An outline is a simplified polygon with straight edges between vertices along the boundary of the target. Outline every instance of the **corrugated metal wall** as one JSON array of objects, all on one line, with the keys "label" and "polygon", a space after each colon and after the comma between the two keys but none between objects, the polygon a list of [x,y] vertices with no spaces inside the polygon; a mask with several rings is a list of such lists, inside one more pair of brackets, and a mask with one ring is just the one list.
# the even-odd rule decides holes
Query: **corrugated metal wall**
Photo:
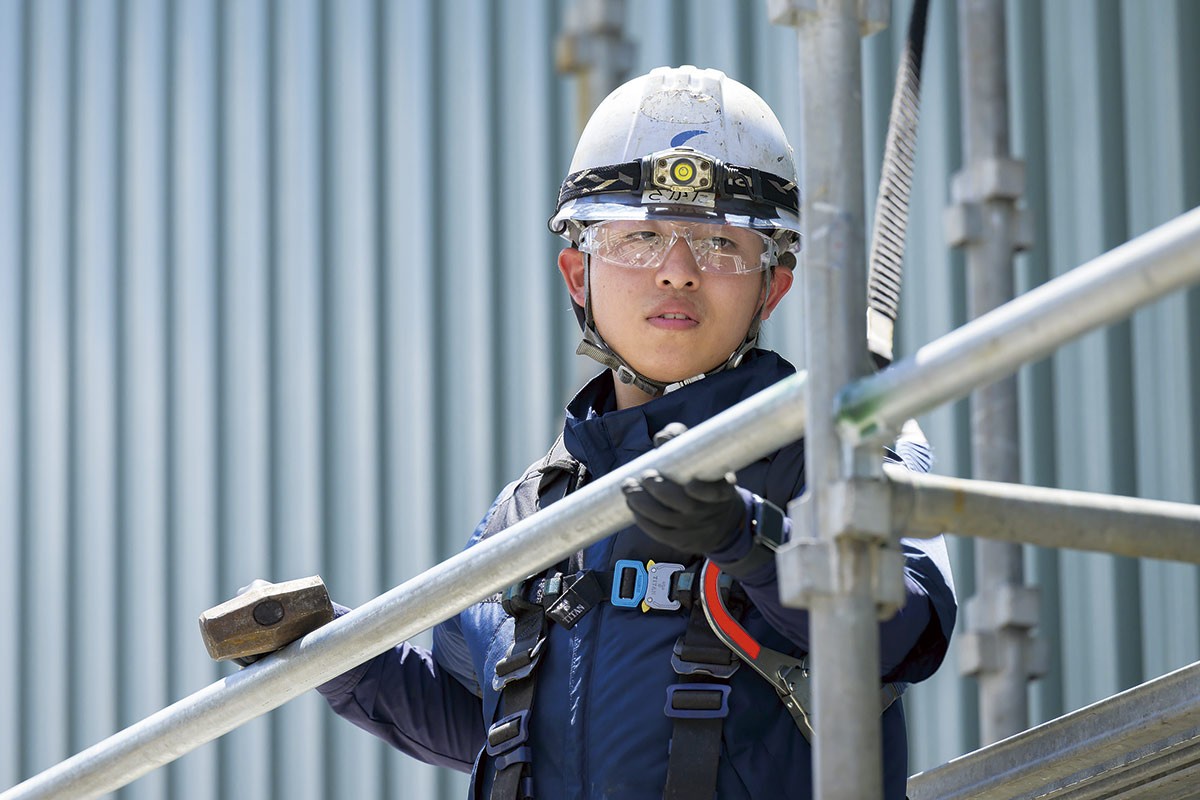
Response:
[{"label": "corrugated metal wall", "polygon": [[[1008,3],[1009,60],[1014,152],[1027,163],[1027,204],[1033,212],[1036,246],[1017,260],[1018,291],[1024,291],[1200,203],[1200,55],[1190,44],[1200,32],[1200,8],[1188,2],[1021,2]],[[1144,309],[1130,321],[1090,335],[1020,373],[1022,477],[1028,483],[1194,502],[1200,495],[1198,304],[1200,293],[1192,289]],[[1042,623],[1036,634],[1049,644],[1050,673],[1031,686],[1031,723],[1049,719],[1200,658],[1200,602],[1196,567],[1071,552],[1027,548],[1027,576],[1042,592]],[[936,2],[927,53],[931,60],[922,120],[917,197],[928,204],[915,222],[918,239],[908,253],[914,276],[906,288],[903,336],[907,345],[918,345],[964,322],[962,262],[942,246],[940,208],[949,201],[946,177],[961,164],[954,8]],[[978,744],[973,682],[958,678],[953,656],[938,676],[912,693],[913,767],[928,767]],[[931,414],[926,430],[941,447],[938,472],[967,475],[971,467],[965,403]],[[970,542],[957,542],[956,574],[961,596],[969,595],[973,581]]]},{"label": "corrugated metal wall", "polygon": [[[194,618],[256,575],[279,579],[321,572],[339,601],[356,605],[458,549],[500,485],[548,446],[571,388],[592,369],[574,358],[575,324],[552,262],[558,245],[543,227],[576,136],[573,82],[553,72],[553,46],[566,5],[552,0],[396,1],[0,0],[0,609],[0,787],[13,784],[228,672],[207,660]],[[1029,288],[1200,202],[1200,8],[1186,0],[1013,0],[1009,5],[1014,151],[1027,162],[1038,244],[1017,263],[1020,288]],[[1200,491],[1200,294],[1191,291],[1073,345],[1021,374],[1024,477],[1030,482],[1195,502]],[[1200,584],[1195,567],[1029,550],[1029,572],[1040,586],[1053,670],[1032,689],[1032,718],[1039,722],[1200,657]],[[124,798],[462,796],[462,780],[410,762],[335,719],[310,695],[134,783]],[[943,245],[941,214],[960,161],[955,7],[933,3],[901,348],[910,350],[963,322],[961,260]],[[625,34],[637,47],[633,72],[681,61],[718,67],[758,89],[799,137],[794,31],[768,25],[764,2],[631,2]],[[974,694],[951,659],[938,677],[910,694],[914,770],[975,747]],[[868,174],[877,173],[906,1],[897,3],[896,25],[865,43]],[[925,420],[946,474],[966,474],[971,460],[962,403]],[[771,323],[768,340],[796,362],[803,354],[798,296]],[[972,589],[970,541],[954,542],[960,591]]]}]

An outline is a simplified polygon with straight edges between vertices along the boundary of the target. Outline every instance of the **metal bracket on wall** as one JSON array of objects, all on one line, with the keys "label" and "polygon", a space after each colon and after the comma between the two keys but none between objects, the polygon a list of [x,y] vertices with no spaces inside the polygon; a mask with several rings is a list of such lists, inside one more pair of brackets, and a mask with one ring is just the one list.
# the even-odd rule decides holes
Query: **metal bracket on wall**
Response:
[{"label": "metal bracket on wall", "polygon": [[1034,238],[1032,217],[1026,208],[1016,206],[1016,202],[1023,195],[1025,184],[1025,166],[1022,160],[994,157],[976,159],[953,176],[951,188],[952,204],[945,209],[943,218],[947,243],[954,248],[983,242],[988,232],[983,218],[986,204],[1001,201],[1009,204],[1004,210],[1007,220],[1007,240],[1014,252],[1032,248]]}]

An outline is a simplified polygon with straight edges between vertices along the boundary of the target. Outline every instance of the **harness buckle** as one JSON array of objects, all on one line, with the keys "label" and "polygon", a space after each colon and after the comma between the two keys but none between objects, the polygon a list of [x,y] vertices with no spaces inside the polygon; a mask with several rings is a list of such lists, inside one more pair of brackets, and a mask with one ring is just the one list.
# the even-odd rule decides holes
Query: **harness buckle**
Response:
[{"label": "harness buckle", "polygon": [[681,637],[674,643],[671,664],[677,675],[706,675],[720,679],[729,679],[737,670],[742,662],[733,656],[732,652],[722,646],[722,650],[729,656],[729,661],[725,663],[709,661],[697,661],[683,658],[684,637]]},{"label": "harness buckle", "polygon": [[664,710],[666,716],[672,718],[697,719],[713,719],[727,717],[729,712],[728,699],[731,689],[728,684],[702,683],[683,683],[667,686],[667,698]]},{"label": "harness buckle", "polygon": [[509,653],[496,662],[492,682],[493,690],[502,691],[508,684],[525,678],[532,674],[540,660],[541,653],[546,641],[545,635],[541,635],[531,647],[516,650],[517,643],[515,640]]},{"label": "harness buckle", "polygon": [[540,636],[532,647],[526,650],[515,651],[515,642],[513,651],[511,651],[497,662],[494,669],[498,676],[508,676],[524,667],[533,666],[537,661],[545,642],[545,636]]},{"label": "harness buckle", "polygon": [[498,756],[509,752],[526,742],[529,735],[529,719],[530,711],[526,709],[508,715],[492,724],[487,731],[485,750],[487,755],[494,758]]},{"label": "harness buckle", "polygon": [[648,584],[643,605],[643,611],[647,607],[652,609],[670,611],[678,610],[681,606],[681,602],[671,598],[673,576],[686,568],[682,565],[677,563],[664,562],[650,564],[648,571]]},{"label": "harness buckle", "polygon": [[646,595],[648,580],[648,574],[646,568],[641,562],[627,559],[617,560],[614,569],[610,600],[613,606],[627,608],[635,608],[641,604]]}]

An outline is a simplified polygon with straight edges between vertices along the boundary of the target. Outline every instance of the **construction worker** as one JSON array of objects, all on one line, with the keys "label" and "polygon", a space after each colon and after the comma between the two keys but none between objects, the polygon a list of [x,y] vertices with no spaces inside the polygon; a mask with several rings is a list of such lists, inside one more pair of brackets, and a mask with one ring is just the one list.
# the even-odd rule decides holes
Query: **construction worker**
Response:
[{"label": "construction worker", "polygon": [[[723,480],[682,485],[651,471],[622,487],[637,523],[436,627],[432,652],[404,643],[320,687],[334,711],[420,760],[472,773],[472,798],[811,798],[811,728],[821,723],[788,706],[786,692],[739,659],[749,642],[794,667],[793,683],[806,684],[807,613],[779,603],[773,547],[786,538],[791,525],[781,509],[804,489],[804,444],[799,441]],[[799,242],[799,196],[792,150],[774,113],[756,93],[716,70],[659,68],[618,88],[599,106],[583,132],[549,227],[568,241],[557,262],[583,330],[579,351],[605,366],[569,403],[562,434],[547,455],[501,492],[470,539],[468,547],[656,447],[656,438],[702,422],[794,372],[780,355],[756,348],[761,327],[791,289]],[[905,685],[930,677],[944,658],[956,615],[953,589],[942,541],[905,542],[907,604],[881,626],[881,710],[886,798],[904,798],[908,749],[900,694]],[[921,440],[904,440],[882,457],[927,470],[929,453]]]}]

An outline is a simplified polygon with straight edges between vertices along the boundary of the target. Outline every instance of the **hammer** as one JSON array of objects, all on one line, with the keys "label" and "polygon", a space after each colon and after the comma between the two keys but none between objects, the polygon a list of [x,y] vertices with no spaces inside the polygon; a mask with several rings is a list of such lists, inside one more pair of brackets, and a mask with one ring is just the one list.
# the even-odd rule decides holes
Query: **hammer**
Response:
[{"label": "hammer", "polygon": [[244,666],[281,648],[332,620],[334,613],[328,592],[320,575],[275,584],[260,580],[253,583],[239,595],[202,613],[199,618],[201,634],[210,657],[217,661],[238,659]]}]

